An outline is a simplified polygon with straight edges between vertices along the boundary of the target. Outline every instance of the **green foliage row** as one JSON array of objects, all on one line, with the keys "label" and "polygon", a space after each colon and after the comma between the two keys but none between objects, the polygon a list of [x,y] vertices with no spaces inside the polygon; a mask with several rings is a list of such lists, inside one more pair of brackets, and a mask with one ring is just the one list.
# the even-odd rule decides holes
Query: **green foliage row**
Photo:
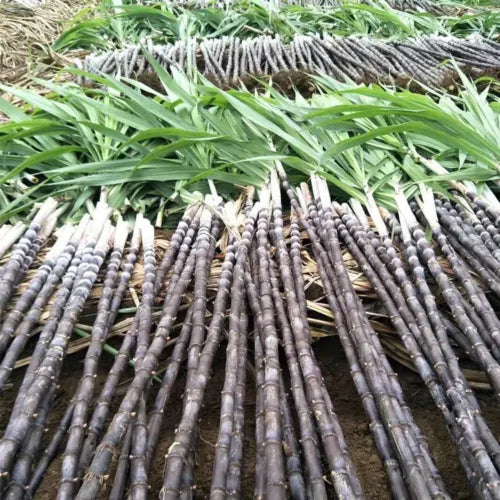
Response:
[{"label": "green foliage row", "polygon": [[[286,97],[269,87],[265,95],[258,96],[243,90],[223,91],[200,78],[195,84],[182,73],[169,74],[157,67],[164,89],[162,93],[134,81],[126,82],[93,76],[99,87],[91,90],[72,85],[43,84],[53,93],[46,97],[25,89],[1,88],[25,102],[25,110],[0,100],[0,111],[9,116],[11,121],[0,126],[0,223],[25,216],[34,204],[50,195],[71,202],[70,216],[77,215],[87,201],[97,198],[101,186],[109,186],[111,205],[123,212],[130,208],[146,211],[153,218],[159,209],[174,214],[184,203],[208,190],[207,179],[213,179],[222,195],[237,196],[240,186],[262,185],[275,161],[281,161],[297,183],[316,171],[325,176],[338,197],[353,196],[362,201],[368,189],[385,206],[391,207],[395,183],[402,183],[410,193],[421,182],[431,183],[434,189],[446,194],[450,179],[472,179],[478,184],[497,180],[500,166],[500,101],[488,93],[487,85],[482,92],[464,78],[462,91],[456,97],[429,90],[429,96],[408,91],[341,84],[327,77],[316,78],[320,91],[307,101],[299,93],[293,98]],[[448,176],[437,177],[419,164],[418,155],[436,159],[450,172]]]},{"label": "green foliage row", "polygon": [[428,13],[403,12],[391,9],[385,1],[379,0],[366,3],[347,1],[336,7],[298,6],[282,4],[277,7],[264,0],[243,0],[225,9],[215,8],[192,9],[179,7],[172,3],[160,3],[153,5],[139,5],[135,2],[116,0],[104,0],[99,8],[81,12],[55,43],[54,50],[61,51],[76,49],[101,50],[122,47],[129,43],[137,43],[147,37],[158,43],[168,43],[189,37],[214,38],[225,36],[251,37],[260,34],[278,34],[286,40],[297,34],[326,33],[339,36],[356,35],[367,35],[382,38],[400,38],[417,36],[421,34],[432,34],[464,36],[473,33],[480,33],[484,36],[497,37],[500,24],[500,10],[492,9],[460,12],[455,15],[438,16]]}]

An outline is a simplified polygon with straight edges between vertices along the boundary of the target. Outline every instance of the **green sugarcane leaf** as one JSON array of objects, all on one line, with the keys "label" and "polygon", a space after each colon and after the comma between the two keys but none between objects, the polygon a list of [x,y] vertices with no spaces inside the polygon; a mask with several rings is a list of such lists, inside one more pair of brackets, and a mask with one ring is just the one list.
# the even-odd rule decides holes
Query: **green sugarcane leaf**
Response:
[{"label": "green sugarcane leaf", "polygon": [[62,146],[57,148],[35,154],[25,160],[0,179],[0,184],[3,184],[7,181],[20,174],[24,170],[32,166],[42,164],[46,162],[66,155],[69,153],[83,151],[83,148],[75,146]]}]

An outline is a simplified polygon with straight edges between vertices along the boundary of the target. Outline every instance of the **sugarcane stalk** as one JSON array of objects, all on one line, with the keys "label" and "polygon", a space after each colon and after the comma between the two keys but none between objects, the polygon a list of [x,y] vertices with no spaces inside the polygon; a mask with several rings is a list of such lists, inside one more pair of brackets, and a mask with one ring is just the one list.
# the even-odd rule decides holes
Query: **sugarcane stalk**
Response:
[{"label": "sugarcane stalk", "polygon": [[[80,474],[89,466],[95,449],[101,436],[109,410],[109,406],[124,371],[129,362],[131,353],[135,346],[138,321],[138,315],[136,314],[134,321],[124,339],[109,375],[99,397],[88,427],[88,433],[81,454],[79,464]],[[172,289],[179,278],[188,257],[192,240],[198,228],[199,217],[194,217],[186,232],[185,227],[185,220],[181,220],[172,237],[173,241],[169,248],[168,257],[163,259],[161,264],[162,268],[160,275],[155,281],[155,297],[159,294],[165,278],[161,278],[162,272],[166,276],[174,264],[174,268],[168,289]],[[166,299],[164,306],[169,305]],[[178,244],[180,237],[182,242]]]},{"label": "sugarcane stalk", "polygon": [[46,304],[49,300],[57,284],[63,275],[67,271],[57,292],[49,317],[42,330],[32,355],[31,360],[18,393],[12,414],[16,414],[18,406],[24,401],[26,392],[32,382],[34,374],[40,365],[60,319],[63,313],[65,305],[68,299],[87,246],[87,236],[83,237],[87,227],[88,219],[82,221],[65,251],[61,256],[51,275],[25,318],[16,331],[16,335],[0,366],[0,386],[6,383],[15,363],[31,335],[33,328],[39,320]]},{"label": "sugarcane stalk", "polygon": [[[262,325],[257,324],[261,321],[260,305],[253,281],[247,266],[245,274],[245,280],[246,290],[248,297],[249,307],[255,319],[256,325],[254,332],[254,350],[255,372],[256,398],[255,421],[255,456],[254,500],[261,500],[264,498],[265,483],[265,457],[264,453],[265,431],[264,406],[264,397],[263,388],[265,383],[264,360],[263,348],[261,338],[263,336]],[[254,288],[253,296],[250,288],[252,285]],[[255,250],[255,243],[251,248],[252,252]]]},{"label": "sugarcane stalk", "polygon": [[282,445],[282,427],[280,402],[279,379],[281,371],[279,360],[278,341],[271,288],[269,277],[269,250],[267,246],[268,240],[269,224],[268,209],[267,209],[269,194],[263,190],[261,197],[264,201],[258,217],[256,236],[257,240],[258,272],[260,287],[260,301],[262,313],[262,325],[265,366],[264,407],[265,432],[264,453],[266,464],[265,497],[276,498],[285,498],[285,469]]},{"label": "sugarcane stalk", "polygon": [[205,345],[201,353],[196,375],[193,379],[193,385],[187,393],[187,399],[180,424],[176,433],[174,442],[171,446],[167,455],[162,488],[159,497],[163,499],[178,498],[181,478],[181,472],[188,454],[204,395],[214,357],[220,342],[223,321],[227,301],[231,292],[231,284],[233,280],[233,265],[235,269],[244,263],[254,228],[255,215],[252,213],[247,219],[242,239],[237,249],[231,241],[227,249],[216,297],[214,303],[214,310],[208,331]]},{"label": "sugarcane stalk", "polygon": [[339,426],[334,425],[335,414],[331,414],[325,399],[321,380],[312,355],[309,339],[304,326],[308,319],[301,317],[301,310],[295,289],[295,284],[291,269],[292,265],[284,237],[280,192],[277,174],[274,179],[273,200],[273,210],[274,232],[277,244],[277,254],[280,273],[284,289],[288,314],[290,318],[290,326],[294,335],[299,362],[309,396],[309,400],[315,416],[330,470],[331,478],[338,496],[351,496],[355,498],[360,498],[364,496],[358,479],[351,463],[345,460],[339,437],[337,433],[342,432]]},{"label": "sugarcane stalk", "polygon": [[163,284],[167,275],[173,264],[186,235],[186,232],[192,227],[197,231],[197,225],[196,220],[200,221],[197,215],[199,211],[199,206],[196,204],[187,208],[169,242],[169,247],[165,252],[156,272],[155,290],[157,295]]},{"label": "sugarcane stalk", "polygon": [[[206,296],[209,271],[214,256],[216,243],[221,224],[217,216],[214,220],[208,205],[202,208],[199,231],[197,238],[196,263],[194,281],[192,331],[188,348],[187,365],[186,393],[192,383],[192,378],[198,365],[199,357],[205,337]],[[185,463],[183,470],[181,498],[190,498],[192,494],[193,480],[195,437],[193,437],[190,454]],[[217,200],[213,199],[211,195],[207,195],[206,201],[217,204]]]},{"label": "sugarcane stalk", "polygon": [[156,447],[160,436],[161,426],[166,407],[170,398],[171,393],[179,371],[183,356],[188,344],[192,329],[192,305],[191,305],[184,319],[183,325],[174,349],[170,358],[162,381],[162,385],[159,390],[156,397],[153,408],[149,415],[146,452],[146,466],[149,471],[155,455]]},{"label": "sugarcane stalk", "polygon": [[229,451],[229,463],[226,484],[227,498],[233,499],[237,499],[241,497],[241,470],[243,458],[244,434],[244,412],[246,385],[247,353],[248,318],[245,305],[241,313],[240,324],[240,329],[241,333],[239,337],[238,348],[238,368],[235,391],[234,414],[234,430]]},{"label": "sugarcane stalk", "polygon": [[72,418],[73,407],[71,404],[67,409],[57,428],[49,445],[44,451],[33,472],[30,479],[29,484],[26,488],[25,493],[28,498],[34,498],[37,491],[51,462],[53,461],[59,450],[59,448],[66,435]]},{"label": "sugarcane stalk", "polygon": [[133,424],[129,424],[123,440],[122,447],[118,458],[118,462],[114,477],[113,485],[110,492],[109,500],[123,500],[127,481],[127,474],[129,470],[131,461],[130,460],[130,453],[132,445],[133,433]]},{"label": "sugarcane stalk", "polygon": [[[378,337],[369,324],[358,298],[353,292],[351,284],[344,265],[341,252],[328,192],[324,182],[319,179],[321,202],[325,208],[323,212],[325,216],[325,229],[328,236],[333,265],[337,275],[341,280],[342,291],[338,292],[340,305],[343,309],[347,320],[351,322],[352,327],[358,333],[364,332],[368,345],[363,341],[361,336],[352,338],[359,344],[360,359],[373,359],[375,364],[369,366],[370,375],[367,381],[375,386],[375,380],[380,376],[385,392],[379,392],[380,402],[380,408],[385,410],[383,401],[392,402],[393,413],[387,411],[386,416],[389,427],[391,422],[399,421],[404,433],[402,437],[407,442],[408,449],[403,450],[403,466],[410,465],[413,469],[413,464],[420,470],[423,483],[415,483],[415,487],[421,488],[425,485],[431,495],[438,494],[446,496],[445,488],[429,451],[425,440],[414,420],[404,398],[403,393],[396,376],[392,371],[387,359],[384,354]],[[351,310],[355,306],[354,315]],[[369,266],[364,270],[369,272]]]},{"label": "sugarcane stalk", "polygon": [[57,387],[53,385],[45,396],[31,429],[23,443],[17,455],[17,459],[12,471],[11,480],[5,494],[5,498],[9,500],[21,500],[25,497],[25,493],[31,476],[32,466],[38,453],[44,435],[46,430],[45,427],[49,411],[54,399]]},{"label": "sugarcane stalk", "polygon": [[[311,333],[307,319],[307,306],[304,281],[302,272],[301,247],[301,241],[299,223],[297,217],[292,211],[290,218],[290,249],[291,271],[295,286],[295,290],[298,304],[302,315],[305,332],[310,342],[312,341]],[[355,469],[350,457],[347,444],[344,438],[338,419],[335,414],[333,404],[324,383],[319,366],[314,355],[314,351],[310,350],[314,360],[318,377],[321,382],[321,387],[324,400],[330,414],[331,419],[348,470],[354,471]],[[359,483],[355,486],[359,491],[362,487]]]},{"label": "sugarcane stalk", "polygon": [[30,386],[26,391],[25,401],[21,404],[19,410],[15,415],[15,419],[10,421],[3,438],[0,442],[0,448],[2,452],[0,460],[0,475],[5,477],[9,474],[15,454],[22,441],[26,437],[41,400],[45,393],[58,377],[74,324],[90,292],[109,247],[111,229],[108,223],[103,225],[100,220],[95,220],[94,224],[101,224],[102,232],[95,248],[92,259],[74,291],[70,297],[66,308],[45,356]]},{"label": "sugarcane stalk", "polygon": [[[324,286],[327,291],[326,296],[331,309],[335,316],[340,340],[350,364],[354,382],[362,398],[363,404],[372,423],[371,426],[377,446],[382,457],[386,468],[392,489],[397,498],[408,498],[409,496],[390,441],[386,435],[384,427],[378,423],[378,407],[374,404],[376,395],[371,395],[371,390],[365,380],[365,376],[358,363],[355,345],[351,339],[347,329],[344,325],[344,318],[338,302],[332,285],[335,281],[329,277],[334,275],[326,252],[320,243],[314,227],[307,220],[283,171],[278,170],[284,188],[290,200],[292,207],[298,216],[302,226],[306,231],[313,246],[314,253],[318,263],[318,269]],[[422,491],[427,498],[426,488],[418,488],[417,491]],[[411,470],[415,467],[410,464]]]},{"label": "sugarcane stalk", "polygon": [[94,390],[96,371],[106,337],[110,327],[109,317],[112,300],[118,281],[118,272],[128,233],[128,227],[126,223],[120,221],[115,231],[113,247],[108,264],[102,292],[97,308],[97,314],[91,333],[91,341],[85,357],[83,373],[80,383],[72,402],[74,406],[73,415],[63,459],[61,473],[61,479],[57,496],[61,500],[73,497],[76,484],[78,480],[78,461],[84,437],[89,403]]},{"label": "sugarcane stalk", "polygon": [[[135,369],[137,374],[150,343],[150,335],[152,323],[152,309],[155,295],[154,290],[156,263],[154,244],[154,227],[149,223],[143,223],[142,233],[144,260],[144,271],[143,292],[141,304],[139,311],[139,320],[137,334],[137,343],[135,361]],[[132,430],[132,437],[130,463],[130,499],[136,499],[147,498],[148,492],[148,477],[145,462],[147,435],[146,396],[148,390],[145,390],[139,401]]]},{"label": "sugarcane stalk", "polygon": [[2,269],[2,273],[0,277],[0,318],[1,318],[13,293],[15,288],[21,277],[26,272],[23,268],[25,260],[29,260],[28,255],[40,233],[57,204],[51,197],[44,202],[29,226],[15,247],[8,261]]},{"label": "sugarcane stalk", "polygon": [[446,235],[442,232],[438,222],[429,212],[429,207],[423,209],[423,213],[431,228],[433,234],[433,238],[437,241],[443,253],[449,262],[457,280],[465,291],[475,312],[484,324],[484,329],[478,329],[478,331],[496,359],[500,361],[500,338],[499,321],[495,314],[484,293],[478,286],[476,286],[470,273],[461,260],[450,246]]},{"label": "sugarcane stalk", "polygon": [[[428,352],[438,375],[446,388],[446,394],[450,399],[450,403],[459,416],[459,420],[464,424],[463,432],[468,432],[472,438],[471,445],[476,451],[475,456],[486,453],[484,448],[476,436],[472,421],[468,417],[468,404],[464,399],[465,394],[460,395],[453,383],[451,375],[445,370],[446,365],[442,355],[436,358],[436,353],[439,349],[439,343],[432,334],[429,323],[424,320],[426,315],[418,315],[419,328],[413,328],[412,333],[402,334],[402,338],[413,359],[414,363],[429,389],[437,405],[442,411],[449,425],[454,426],[454,420],[449,413],[444,392],[436,383],[435,376],[430,374],[432,369],[422,357],[419,345],[412,341],[411,335],[415,335],[415,339],[422,347],[432,346]],[[372,264],[380,275],[380,281],[371,273],[366,273],[387,307],[387,302],[380,293],[381,289],[389,284],[393,285],[391,278],[387,273],[381,261],[377,261],[369,250],[370,246],[361,238],[362,230],[350,221],[348,223],[359,245],[371,259]],[[405,313],[405,318],[409,316],[409,311],[397,296],[399,289],[390,285],[391,294],[398,302],[398,310]],[[468,462],[472,461],[469,454],[464,465],[471,481],[475,473],[471,474]],[[456,428],[454,434],[457,444],[461,444],[461,431]],[[391,319],[396,314],[389,305]],[[489,461],[489,472],[494,468]],[[345,213],[343,219],[350,219]],[[483,458],[488,462],[489,459],[487,455]],[[476,471],[477,467],[472,467]]]},{"label": "sugarcane stalk", "polygon": [[62,228],[58,238],[51,249],[47,254],[43,262],[39,268],[35,276],[29,283],[26,291],[22,293],[12,309],[7,316],[0,331],[0,339],[6,336],[12,338],[17,327],[39,294],[52,270],[56,264],[59,257],[67,245],[74,230],[70,224]]},{"label": "sugarcane stalk", "polygon": [[[299,364],[293,340],[292,333],[286,314],[282,298],[279,292],[277,276],[273,273],[271,266],[271,280],[273,296],[283,340],[283,345],[291,378],[291,386],[295,399],[301,433],[301,439],[308,471],[309,486],[311,493],[319,498],[326,498],[326,492],[322,475],[318,438],[309,410],[311,401],[307,401]],[[306,494],[304,482],[301,469],[296,467],[301,463],[296,464],[293,458],[294,452],[290,457],[285,448],[285,454],[287,458],[287,470],[290,486],[290,491],[293,498],[303,498]],[[283,381],[280,380],[283,419],[284,427],[283,432],[285,436],[285,422],[289,420],[286,416],[286,408],[283,408],[283,399],[286,398]]]},{"label": "sugarcane stalk", "polygon": [[424,232],[420,228],[418,223],[413,215],[406,199],[401,192],[396,192],[396,198],[401,220],[408,228],[408,235],[403,234],[407,251],[410,255],[408,259],[411,266],[418,266],[418,257],[411,247],[411,240],[409,236],[410,230],[420,251],[421,257],[443,293],[444,297],[454,316],[455,321],[469,340],[477,358],[481,366],[488,376],[492,384],[496,397],[500,399],[500,367],[485,345],[477,330],[464,310],[461,299],[452,287],[448,278],[437,261],[434,252],[426,240]]},{"label": "sugarcane stalk", "polygon": [[0,242],[0,260],[7,252],[25,232],[26,228],[25,224],[21,222],[17,222],[14,226],[7,228],[7,231],[5,231]]},{"label": "sugarcane stalk", "polygon": [[194,268],[194,257],[188,257],[184,268],[169,297],[165,304],[164,313],[159,323],[155,334],[150,346],[144,356],[143,361],[132,381],[126,394],[108,429],[96,451],[88,472],[76,497],[80,500],[88,498],[93,498],[98,495],[109,472],[113,452],[122,440],[127,428],[133,417],[133,413],[142,394],[158,364],[159,358],[167,343],[184,293],[190,283]]},{"label": "sugarcane stalk", "polygon": [[[32,330],[39,321],[40,317],[56,286],[67,269],[76,250],[79,245],[86,228],[89,220],[88,216],[84,216],[76,229],[67,245],[57,258],[55,264],[34,301],[30,304],[30,309],[24,317],[21,316],[22,321],[17,325],[18,318],[14,317],[11,323],[10,316],[7,317],[0,336],[0,356],[5,353],[10,343],[14,353],[8,354],[16,361],[27,341],[31,337]],[[9,366],[4,358],[1,365]],[[0,381],[5,376],[6,375],[0,374]]]},{"label": "sugarcane stalk", "polygon": [[213,499],[225,498],[227,494],[226,483],[230,459],[229,454],[233,436],[235,403],[238,373],[239,354],[238,349],[240,335],[245,335],[245,331],[239,331],[244,299],[244,287],[243,276],[245,262],[242,257],[238,257],[235,265],[233,285],[231,292],[231,307],[229,317],[228,343],[226,351],[225,377],[222,391],[220,417],[219,431],[216,444],[210,496]]},{"label": "sugarcane stalk", "polygon": [[[447,410],[447,404],[438,392],[431,391],[436,404],[442,411],[453,438],[460,450],[460,457],[470,480],[481,496],[487,497],[489,492],[481,492],[481,488],[486,488],[485,484],[495,484],[495,469],[481,441],[483,437],[476,427],[478,424],[481,428],[485,423],[480,413],[478,404],[474,399],[468,388],[467,383],[458,365],[457,360],[448,341],[444,325],[440,323],[440,318],[437,314],[438,337],[434,336],[424,308],[418,299],[415,288],[408,278],[387,234],[385,234],[385,248],[390,254],[392,271],[406,297],[408,305],[413,311],[419,322],[419,328],[426,339],[419,342],[432,364],[440,381],[446,391],[446,398],[454,412],[459,416],[455,419]],[[369,242],[378,244],[379,254],[385,250],[373,234]],[[474,421],[470,419],[469,415],[475,415]],[[475,450],[472,455],[471,449]],[[483,477],[488,479],[482,481]]]}]

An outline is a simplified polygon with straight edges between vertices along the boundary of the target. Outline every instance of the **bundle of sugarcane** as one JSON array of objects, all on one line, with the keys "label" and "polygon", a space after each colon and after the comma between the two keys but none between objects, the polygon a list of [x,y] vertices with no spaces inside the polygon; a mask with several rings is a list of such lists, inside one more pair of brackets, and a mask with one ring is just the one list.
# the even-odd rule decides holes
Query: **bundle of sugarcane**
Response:
[{"label": "bundle of sugarcane", "polygon": [[[452,439],[458,448],[461,461],[469,481],[477,496],[483,498],[494,496],[499,485],[498,443],[481,415],[478,403],[468,388],[464,376],[459,367],[448,336],[449,326],[436,305],[435,299],[429,287],[422,266],[424,262],[441,286],[448,284],[449,293],[443,289],[443,293],[452,307],[459,309],[467,304],[466,299],[449,282],[435,259],[431,247],[425,240],[424,234],[414,222],[411,227],[421,254],[417,252],[408,230],[397,231],[405,245],[404,255],[408,260],[414,281],[407,275],[384,223],[373,202],[367,204],[379,235],[372,230],[361,206],[354,202],[353,207],[358,218],[345,207],[332,207],[321,179],[314,179],[317,194],[314,202],[305,188],[303,199],[309,199],[308,205],[303,207],[311,225],[315,226],[319,236],[328,237],[323,219],[330,219],[337,234],[345,243],[374,287],[402,340],[409,352],[416,367],[447,423]],[[480,364],[480,357],[489,361],[484,365],[494,388],[499,366],[493,357],[496,329],[482,332],[493,348],[490,353],[470,321],[476,314],[470,304],[476,304],[469,295],[471,302],[468,306],[470,317],[462,310],[463,317],[455,316],[462,333],[468,337],[470,351]],[[413,217],[405,198],[398,195],[401,221],[407,224]],[[476,312],[489,311],[488,317],[493,324],[498,323],[497,317],[493,314],[483,293],[483,302]],[[469,278],[468,286],[481,296],[479,289],[470,278],[464,265],[461,269],[463,280]],[[438,234],[438,228],[434,225],[434,233]],[[431,206],[427,198],[426,208]],[[395,222],[391,219],[393,230]]]},{"label": "bundle of sugarcane", "polygon": [[[89,72],[131,78],[154,73],[152,59],[168,71],[175,66],[189,71],[198,70],[218,82],[229,84],[238,82],[247,75],[258,76],[270,76],[282,73],[297,72],[316,73],[330,75],[341,81],[351,80],[358,83],[377,81],[392,82],[413,79],[423,84],[434,86],[447,86],[457,78],[456,64],[464,70],[473,74],[496,74],[500,65],[500,45],[493,41],[476,36],[466,39],[451,37],[427,36],[403,41],[385,42],[370,38],[350,37],[332,37],[327,34],[311,36],[297,35],[288,43],[283,43],[279,36],[265,36],[241,40],[233,36],[199,41],[192,39],[183,40],[170,45],[154,45],[150,40],[144,49],[140,46],[94,55],[88,55],[85,59],[74,61],[78,67]],[[83,84],[87,81],[86,76],[79,76],[78,81]]]},{"label": "bundle of sugarcane", "polygon": [[[100,201],[91,222],[86,216],[76,229],[67,225],[28,287],[6,317],[9,351],[2,363],[3,385],[22,348],[16,340],[32,335],[48,298],[60,284],[22,383],[2,441],[2,494],[11,499],[35,494],[49,466],[65,441],[58,498],[96,498],[106,482],[112,483],[111,498],[122,498],[126,490],[135,498],[148,498],[151,470],[156,454],[162,422],[184,358],[187,372],[181,421],[166,458],[161,497],[174,498],[190,493],[196,484],[194,456],[197,445],[197,424],[227,318],[228,324],[225,376],[211,490],[212,498],[240,498],[242,465],[245,460],[244,439],[246,371],[252,332],[256,388],[256,445],[255,494],[259,497],[328,498],[332,488],[339,497],[362,498],[363,490],[315,355],[303,274],[303,254],[307,251],[315,265],[372,432],[394,496],[448,496],[422,433],[414,421],[397,378],[390,367],[380,340],[352,286],[343,255],[347,250],[370,283],[446,423],[473,491],[480,498],[495,497],[498,486],[498,443],[481,414],[480,407],[455,357],[454,346],[458,343],[487,374],[494,391],[498,392],[498,319],[484,293],[467,271],[472,258],[484,263],[492,292],[496,287],[495,270],[498,209],[458,182],[455,187],[468,194],[457,203],[435,200],[440,215],[429,212],[430,194],[422,187],[423,211],[398,192],[399,222],[385,210],[390,232],[370,195],[366,201],[371,223],[358,203],[332,206],[323,178],[312,176],[313,198],[306,185],[293,189],[279,163],[277,167],[294,212],[284,220],[279,184],[275,172],[254,205],[250,189],[247,200],[222,205],[219,197],[208,194],[203,201],[188,208],[171,238],[160,264],[156,266],[152,225],[138,216],[126,258],[123,254],[128,231],[120,220],[113,234],[106,222],[110,210]],[[42,455],[43,435],[71,334],[111,247],[80,381],[57,430]],[[138,258],[141,238],[143,243],[142,299],[122,341],[109,374],[91,412],[97,366]],[[458,274],[457,286],[447,278],[416,218],[431,226],[449,266]],[[135,371],[116,414],[112,405],[126,368],[132,359]],[[435,300],[435,285],[428,284],[424,266],[432,273],[454,315],[451,321]],[[154,376],[171,340],[176,341],[162,380]],[[35,311],[16,325],[16,311],[22,311],[29,298]],[[215,267],[216,295],[208,295],[208,276]],[[222,269],[212,265],[218,245],[224,253]],[[156,326],[152,316],[156,296],[163,304]],[[176,317],[184,319],[179,334],[172,339]],[[446,248],[446,235],[464,260]],[[224,224],[229,232],[218,244]],[[116,469],[111,464],[114,455],[120,455]],[[9,331],[25,332],[10,338]],[[461,231],[470,236],[467,245]],[[154,395],[151,406],[146,396]]]}]

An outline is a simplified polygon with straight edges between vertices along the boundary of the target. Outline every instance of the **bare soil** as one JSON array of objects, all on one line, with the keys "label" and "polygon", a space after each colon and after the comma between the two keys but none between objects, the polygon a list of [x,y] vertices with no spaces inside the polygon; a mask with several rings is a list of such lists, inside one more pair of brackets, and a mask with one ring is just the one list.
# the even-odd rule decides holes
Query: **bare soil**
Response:
[{"label": "bare soil", "polygon": [[[384,471],[373,442],[361,404],[350,375],[347,363],[337,338],[325,338],[315,343],[315,350],[350,450],[368,499],[378,500],[390,498],[390,493]],[[408,402],[418,423],[427,439],[452,499],[472,499],[454,447],[451,442],[441,416],[420,379],[415,373],[394,362],[393,367],[398,374]],[[199,425],[196,460],[196,481],[195,498],[207,498],[210,488],[214,448],[218,432],[220,397],[224,376],[225,346],[220,347],[212,378],[209,384]],[[180,420],[185,373],[181,373],[165,415],[162,435],[152,473],[150,498],[156,498],[161,487],[164,456],[172,442],[175,430]],[[57,399],[52,410],[48,427],[47,440],[56,427],[76,387],[81,373],[83,352],[67,357],[64,364]],[[253,484],[255,449],[254,431],[255,395],[253,375],[248,374],[245,431],[245,459],[243,473],[243,498],[253,498]],[[486,418],[496,436],[500,436],[500,407],[490,393],[477,393]],[[36,496],[37,499],[47,500],[55,498],[55,488],[58,483],[61,462],[59,457],[51,466]],[[13,383],[0,402],[0,429],[5,427],[12,404],[24,370],[20,369],[13,375]],[[98,377],[99,387],[104,381],[114,360],[106,353],[102,359]],[[102,497],[106,497],[112,484],[108,484]],[[122,395],[127,385],[126,380],[121,387]],[[128,377],[133,376],[130,369]]]}]

